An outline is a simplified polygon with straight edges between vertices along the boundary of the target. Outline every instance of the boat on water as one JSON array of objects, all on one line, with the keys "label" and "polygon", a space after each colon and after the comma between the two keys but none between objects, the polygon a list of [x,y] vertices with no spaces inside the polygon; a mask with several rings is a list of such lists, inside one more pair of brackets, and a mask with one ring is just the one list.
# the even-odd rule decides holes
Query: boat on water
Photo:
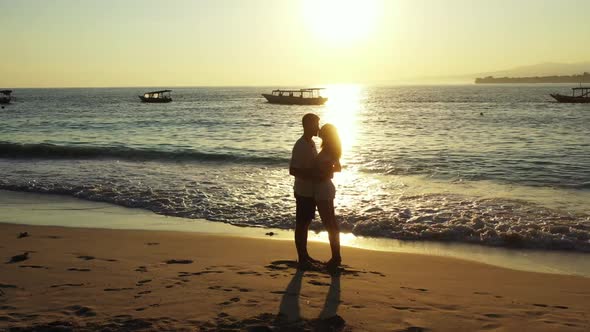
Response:
[{"label": "boat on water", "polygon": [[282,89],[273,90],[271,94],[261,94],[270,103],[276,104],[297,105],[322,105],[329,99],[321,96],[320,93],[323,88],[306,88],[308,89],[286,90],[280,90]]},{"label": "boat on water", "polygon": [[139,98],[140,98],[142,102],[151,103],[167,103],[172,101],[170,94],[172,90],[160,90],[158,91],[147,92],[143,94],[145,95],[140,95]]},{"label": "boat on water", "polygon": [[0,104],[9,104],[11,100],[11,96],[12,90],[0,90]]},{"label": "boat on water", "polygon": [[559,94],[549,94],[560,103],[590,103],[590,87],[577,87],[572,89],[572,94],[571,96]]}]

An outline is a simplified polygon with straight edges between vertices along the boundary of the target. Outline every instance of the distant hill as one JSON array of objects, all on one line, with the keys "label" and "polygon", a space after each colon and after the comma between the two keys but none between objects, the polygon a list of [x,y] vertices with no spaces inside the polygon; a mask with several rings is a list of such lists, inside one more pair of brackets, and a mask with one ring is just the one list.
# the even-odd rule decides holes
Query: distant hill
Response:
[{"label": "distant hill", "polygon": [[[475,77],[485,78],[490,76],[496,78],[526,78],[539,77],[562,76],[574,76],[586,72],[590,72],[590,61],[585,62],[571,63],[544,63],[532,65],[516,67],[511,69],[485,72],[438,76],[404,77],[394,80],[387,80],[371,83],[380,84],[465,84],[472,83]],[[579,81],[568,81],[563,83],[578,83]]]},{"label": "distant hill", "polygon": [[575,75],[586,72],[590,72],[590,62],[580,62],[578,63],[544,63],[526,66],[522,66],[510,69],[491,72],[486,72],[477,74],[471,77],[484,77],[488,76],[499,77],[523,77],[546,76],[566,76]]},{"label": "distant hill", "polygon": [[475,81],[476,84],[503,83],[590,83],[590,72],[584,72],[583,74],[575,75],[562,75],[542,76],[520,77],[501,77],[487,76],[483,78],[476,78]]}]

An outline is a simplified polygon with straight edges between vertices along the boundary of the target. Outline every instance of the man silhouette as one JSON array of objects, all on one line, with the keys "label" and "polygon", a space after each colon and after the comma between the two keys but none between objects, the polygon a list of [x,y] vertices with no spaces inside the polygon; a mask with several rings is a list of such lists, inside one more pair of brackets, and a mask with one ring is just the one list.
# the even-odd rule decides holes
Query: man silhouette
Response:
[{"label": "man silhouette", "polygon": [[319,116],[312,113],[308,113],[303,116],[302,121],[304,132],[302,136],[298,139],[293,148],[289,171],[291,175],[295,177],[294,188],[294,194],[296,201],[296,216],[295,241],[298,257],[299,267],[304,268],[316,261],[310,257],[307,250],[308,230],[311,223],[315,217],[316,203],[314,197],[314,181],[317,181],[317,175],[315,169],[315,159],[318,153],[315,144],[313,140],[313,136],[317,136],[319,131]]}]

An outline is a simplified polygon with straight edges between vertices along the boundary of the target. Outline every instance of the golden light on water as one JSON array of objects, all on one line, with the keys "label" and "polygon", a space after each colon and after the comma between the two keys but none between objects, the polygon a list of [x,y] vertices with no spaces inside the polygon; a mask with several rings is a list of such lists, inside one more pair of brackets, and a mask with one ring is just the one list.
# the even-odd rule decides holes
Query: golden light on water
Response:
[{"label": "golden light on water", "polygon": [[302,7],[305,23],[311,33],[322,41],[333,45],[342,46],[346,46],[352,42],[365,39],[374,29],[377,18],[379,4],[379,0],[305,0]]},{"label": "golden light on water", "polygon": [[[329,98],[321,115],[321,124],[329,123],[334,124],[338,130],[342,144],[342,154],[341,163],[343,167],[342,172],[334,174],[334,181],[338,188],[346,188],[352,186],[358,188],[359,177],[356,171],[347,165],[354,159],[355,147],[358,143],[359,117],[363,107],[363,89],[361,85],[347,84],[325,86],[327,89],[321,94]],[[349,206],[354,203],[350,195],[337,195],[336,204],[339,206]]]},{"label": "golden light on water", "polygon": [[343,153],[341,162],[345,163],[351,155],[350,153],[357,141],[357,137],[358,127],[357,122],[358,114],[361,109],[361,98],[362,88],[358,85],[330,85],[322,94],[329,99],[325,106],[322,116],[322,123],[329,123],[333,124],[337,127],[341,140]]}]

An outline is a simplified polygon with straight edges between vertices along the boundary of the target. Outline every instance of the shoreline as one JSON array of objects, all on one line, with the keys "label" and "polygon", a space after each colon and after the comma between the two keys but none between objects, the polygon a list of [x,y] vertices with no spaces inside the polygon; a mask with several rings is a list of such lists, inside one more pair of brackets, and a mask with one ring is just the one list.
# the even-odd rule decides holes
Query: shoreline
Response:
[{"label": "shoreline", "polygon": [[[80,228],[186,232],[219,235],[236,237],[293,241],[293,230],[231,225],[225,223],[196,219],[189,219],[159,215],[147,210],[127,208],[107,203],[94,202],[66,196],[0,190],[1,205],[0,223],[37,226],[58,226]],[[563,251],[550,251],[493,247],[470,244],[424,241],[405,241],[392,239],[359,237],[349,233],[342,233],[341,238],[342,246],[375,251],[420,254],[434,256],[447,257],[482,263],[516,270],[590,277],[590,262],[586,253]],[[318,233],[309,231],[309,242],[328,243],[327,233],[323,231]],[[274,236],[266,236],[271,231]]]}]

